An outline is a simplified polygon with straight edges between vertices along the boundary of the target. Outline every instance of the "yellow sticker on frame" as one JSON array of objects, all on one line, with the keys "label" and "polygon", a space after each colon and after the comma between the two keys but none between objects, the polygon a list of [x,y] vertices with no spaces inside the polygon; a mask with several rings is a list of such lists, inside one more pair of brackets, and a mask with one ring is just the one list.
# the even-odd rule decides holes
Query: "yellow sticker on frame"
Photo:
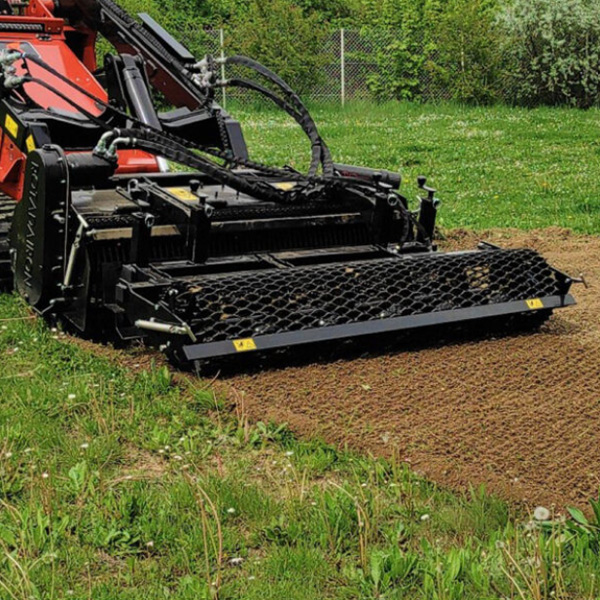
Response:
[{"label": "yellow sticker on frame", "polygon": [[13,119],[11,115],[7,114],[5,118],[5,122],[4,125],[6,130],[15,138],[18,136],[19,126],[17,122]]},{"label": "yellow sticker on frame", "polygon": [[167,188],[169,192],[180,200],[185,201],[198,201],[198,197],[190,191],[184,188],[173,187],[171,188]]},{"label": "yellow sticker on frame", "polygon": [[538,299],[534,299],[526,300],[526,303],[529,309],[532,310],[543,309],[544,305],[541,299],[537,298]]},{"label": "yellow sticker on frame", "polygon": [[258,350],[254,339],[250,338],[245,339],[239,339],[233,341],[233,345],[237,352],[245,352],[249,351]]},{"label": "yellow sticker on frame", "polygon": [[29,153],[35,150],[36,148],[35,139],[34,141],[33,135],[30,134],[26,139],[26,145],[28,153]]},{"label": "yellow sticker on frame", "polygon": [[279,182],[273,184],[275,188],[276,188],[283,191],[289,191],[295,188],[296,186],[296,182]]}]

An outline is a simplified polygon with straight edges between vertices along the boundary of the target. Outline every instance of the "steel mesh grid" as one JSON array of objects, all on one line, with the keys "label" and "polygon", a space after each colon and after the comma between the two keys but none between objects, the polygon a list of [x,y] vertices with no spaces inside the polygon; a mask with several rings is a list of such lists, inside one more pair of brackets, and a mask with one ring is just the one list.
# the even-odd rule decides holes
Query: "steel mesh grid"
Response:
[{"label": "steel mesh grid", "polygon": [[289,217],[296,216],[312,216],[316,215],[345,213],[354,211],[358,212],[362,208],[358,202],[353,206],[348,207],[347,203],[339,203],[310,202],[297,205],[263,206],[246,205],[248,206],[230,206],[223,208],[218,208],[215,212],[214,220],[231,220],[261,218]]},{"label": "steel mesh grid", "polygon": [[191,326],[199,341],[203,343],[338,325],[517,301],[559,294],[559,283],[554,272],[540,255],[530,250],[486,250],[469,253],[424,255],[273,270],[200,279],[186,286],[175,300],[174,311]]}]

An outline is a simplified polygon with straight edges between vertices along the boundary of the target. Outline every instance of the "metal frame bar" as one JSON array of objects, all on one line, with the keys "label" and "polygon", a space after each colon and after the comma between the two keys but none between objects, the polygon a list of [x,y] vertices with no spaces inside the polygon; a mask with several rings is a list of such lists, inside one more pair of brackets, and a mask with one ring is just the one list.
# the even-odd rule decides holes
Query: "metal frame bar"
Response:
[{"label": "metal frame bar", "polygon": [[363,337],[376,334],[470,321],[486,318],[518,314],[534,313],[540,310],[549,310],[574,305],[576,300],[569,294],[563,296],[551,296],[538,299],[544,306],[532,310],[525,300],[460,309],[363,322],[313,329],[258,336],[248,340],[230,340],[201,344],[188,345],[183,347],[184,356],[190,361],[216,358],[248,352],[267,351],[286,347],[299,346],[351,338]]}]

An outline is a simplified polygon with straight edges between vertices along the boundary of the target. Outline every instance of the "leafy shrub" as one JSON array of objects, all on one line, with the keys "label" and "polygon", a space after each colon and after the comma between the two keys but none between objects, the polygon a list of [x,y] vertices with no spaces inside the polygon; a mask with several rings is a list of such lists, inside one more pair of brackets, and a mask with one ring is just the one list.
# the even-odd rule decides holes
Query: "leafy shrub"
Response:
[{"label": "leafy shrub", "polygon": [[[361,28],[359,44],[347,40],[346,57],[356,86],[367,87],[374,98],[384,100],[450,99],[485,104],[500,100],[532,106],[542,104],[588,107],[598,103],[600,84],[600,0],[215,0],[209,3],[198,0],[118,0],[130,12],[148,12],[197,56],[218,52],[218,39],[210,29],[225,27],[227,54],[240,53],[250,55],[279,73],[301,93],[312,92],[325,81],[324,66],[338,62],[337,36],[329,37],[342,26],[355,30]],[[108,50],[107,44],[101,44],[99,55]],[[325,41],[332,40],[333,49]]]},{"label": "leafy shrub", "polygon": [[590,107],[598,101],[600,85],[600,0],[515,0],[501,14],[501,25],[506,35],[506,57],[512,69],[511,77],[515,92],[515,100],[522,103],[555,105],[564,104],[584,108]]},{"label": "leafy shrub", "polygon": [[320,14],[325,21],[335,28],[340,27],[345,25],[352,26],[358,7],[360,4],[360,0],[297,0],[294,2],[306,12],[316,12]]},{"label": "leafy shrub", "polygon": [[434,19],[430,18],[430,32],[436,48],[426,66],[436,87],[451,99],[462,101],[486,104],[498,100],[501,91],[500,86],[503,56],[499,50],[500,36],[496,21],[497,11],[497,0],[448,0],[444,8]]},{"label": "leafy shrub", "polygon": [[328,60],[323,48],[328,32],[328,28],[317,12],[304,13],[301,8],[285,0],[251,0],[244,11],[239,13],[227,29],[228,38],[225,43],[229,54],[235,52],[247,55],[255,58],[277,73],[300,93],[309,90],[318,84],[321,79],[323,66]]},{"label": "leafy shrub", "polygon": [[499,98],[502,55],[499,51],[499,33],[496,24],[497,0],[448,0],[442,3],[436,0],[384,0],[378,13],[367,17],[378,25],[375,30],[364,34],[375,48],[376,72],[369,75],[367,82],[375,97],[385,99],[393,98],[410,100],[423,97],[425,90],[432,97],[480,103],[488,103]]},{"label": "leafy shrub", "polygon": [[384,100],[394,99],[403,100],[413,100],[419,98],[422,93],[422,76],[427,60],[427,50],[419,36],[408,33],[399,38],[393,31],[384,31],[372,30],[361,33],[368,44],[373,46],[374,50],[368,52],[361,58],[367,63],[375,57],[376,70],[368,74],[366,80],[369,90],[377,99]]},{"label": "leafy shrub", "polygon": [[365,58],[375,56],[376,70],[367,76],[367,83],[375,98],[411,100],[421,96],[421,77],[427,54],[426,28],[425,17],[427,4],[426,0],[363,0],[362,21],[369,24],[362,32],[366,46],[372,46],[373,50],[369,50]]}]

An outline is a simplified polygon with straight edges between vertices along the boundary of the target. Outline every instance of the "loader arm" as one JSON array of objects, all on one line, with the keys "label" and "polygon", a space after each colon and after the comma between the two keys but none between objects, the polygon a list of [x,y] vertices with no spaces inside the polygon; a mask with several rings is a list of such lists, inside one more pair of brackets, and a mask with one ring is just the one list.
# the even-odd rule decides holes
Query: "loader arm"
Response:
[{"label": "loader arm", "polygon": [[191,111],[204,113],[206,117],[216,121],[215,131],[219,132],[225,139],[214,139],[213,144],[220,147],[230,147],[235,156],[247,157],[247,150],[239,123],[229,118],[226,112],[214,102],[214,89],[202,85],[202,77],[197,68],[198,60],[147,14],[143,13],[139,15],[141,22],[135,20],[112,0],[60,0],[56,15],[65,17],[78,29],[84,32],[91,31],[101,34],[112,44],[119,54],[138,55],[144,59],[149,82],[155,90],[159,92],[175,107],[184,107]]},{"label": "loader arm", "polygon": [[150,81],[174,106],[185,106],[191,110],[206,107],[212,98],[207,89],[202,89],[194,82],[192,68],[197,61],[192,54],[176,41],[147,15],[143,15],[144,20],[140,24],[111,0],[61,0],[58,6],[57,15],[67,18],[75,27],[83,30],[88,29],[102,35],[112,44],[119,54],[139,54],[145,59]]}]

